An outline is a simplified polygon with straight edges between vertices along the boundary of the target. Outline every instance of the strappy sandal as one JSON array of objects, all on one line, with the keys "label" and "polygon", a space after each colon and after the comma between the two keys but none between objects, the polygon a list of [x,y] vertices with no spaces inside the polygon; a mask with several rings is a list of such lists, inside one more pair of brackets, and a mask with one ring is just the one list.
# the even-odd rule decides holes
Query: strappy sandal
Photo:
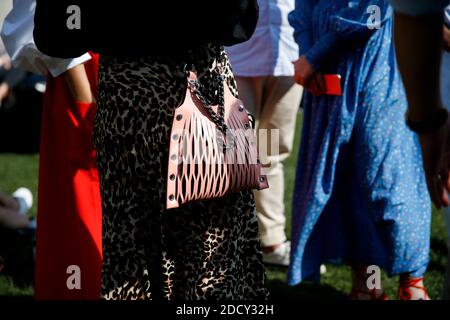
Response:
[{"label": "strappy sandal", "polygon": [[[348,297],[350,301],[351,300],[368,300],[379,301],[383,301],[390,300],[384,291],[380,294],[377,294],[377,290],[373,289],[369,291],[362,291],[355,289],[353,289]],[[361,299],[363,298],[369,298],[367,299]]]},{"label": "strappy sandal", "polygon": [[419,278],[405,278],[400,280],[399,293],[399,299],[402,300],[412,300],[413,295],[410,288],[414,288],[423,291],[425,299],[417,299],[420,300],[428,300],[430,299],[426,289],[423,285],[419,285],[420,282],[424,283],[423,282],[423,277]]}]

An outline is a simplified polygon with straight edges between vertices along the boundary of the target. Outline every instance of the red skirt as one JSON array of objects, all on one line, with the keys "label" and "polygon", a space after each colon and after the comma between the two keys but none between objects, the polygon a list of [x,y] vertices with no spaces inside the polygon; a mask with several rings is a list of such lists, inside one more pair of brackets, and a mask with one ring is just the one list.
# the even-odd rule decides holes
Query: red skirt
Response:
[{"label": "red skirt", "polygon": [[[49,77],[43,107],[41,136],[38,201],[35,288],[35,298],[41,300],[91,300],[100,298],[100,279],[102,259],[101,226],[102,220],[100,190],[93,139],[93,129],[95,114],[95,104],[76,103],[72,98],[63,76],[55,78]],[[94,93],[97,89],[98,57],[95,57],[85,65]]]}]

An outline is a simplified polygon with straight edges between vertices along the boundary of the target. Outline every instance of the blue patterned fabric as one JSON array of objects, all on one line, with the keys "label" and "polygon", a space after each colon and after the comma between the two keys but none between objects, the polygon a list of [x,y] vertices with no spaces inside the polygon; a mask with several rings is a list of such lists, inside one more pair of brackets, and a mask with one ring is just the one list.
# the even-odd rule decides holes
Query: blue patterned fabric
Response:
[{"label": "blue patterned fabric", "polygon": [[[336,0],[330,1],[296,0],[296,10],[289,15],[301,53],[325,74],[338,74],[342,75],[343,97],[324,96],[314,97],[308,93],[305,98],[304,123],[298,163],[295,190],[293,202],[292,258],[288,276],[288,284],[295,285],[307,278],[318,278],[321,264],[325,262],[358,262],[381,266],[390,274],[410,273],[414,276],[421,276],[425,272],[429,259],[429,249],[431,208],[421,161],[421,155],[417,137],[407,128],[404,119],[407,103],[396,64],[392,38],[393,12],[385,0],[356,1]],[[380,10],[380,29],[370,29],[367,24],[371,15],[367,13],[369,5],[377,5]]]}]

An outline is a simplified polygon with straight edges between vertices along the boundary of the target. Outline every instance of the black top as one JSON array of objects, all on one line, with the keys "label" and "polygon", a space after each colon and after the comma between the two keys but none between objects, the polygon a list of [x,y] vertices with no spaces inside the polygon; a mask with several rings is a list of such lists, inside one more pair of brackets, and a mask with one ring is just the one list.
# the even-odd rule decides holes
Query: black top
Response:
[{"label": "black top", "polygon": [[258,17],[258,9],[257,0],[126,0],[122,1],[112,0],[37,0],[34,37],[37,47],[44,53],[50,56],[66,58],[79,56],[86,52],[91,51],[102,54],[121,55],[160,55],[175,54],[208,42],[212,42],[222,45],[232,45],[248,40],[254,31]]}]

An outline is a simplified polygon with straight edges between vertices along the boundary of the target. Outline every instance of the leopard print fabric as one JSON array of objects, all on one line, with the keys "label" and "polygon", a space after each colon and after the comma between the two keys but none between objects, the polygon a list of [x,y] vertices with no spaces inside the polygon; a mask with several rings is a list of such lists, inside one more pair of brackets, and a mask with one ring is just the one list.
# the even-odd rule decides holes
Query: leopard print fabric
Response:
[{"label": "leopard print fabric", "polygon": [[[103,244],[102,295],[106,299],[200,300],[250,300],[267,298],[266,280],[258,236],[258,227],[252,193],[248,191],[235,194],[222,199],[190,203],[178,209],[165,210],[165,192],[170,130],[175,109],[182,104],[186,88],[184,68],[186,63],[183,59],[155,58],[123,58],[104,56],[100,60],[98,106],[94,136],[97,153],[103,201]],[[216,59],[220,55],[225,59],[227,80],[233,94],[237,95],[236,85],[224,50],[211,45],[190,52],[189,60],[195,61],[195,68],[203,85],[207,85]],[[214,98],[214,88],[208,88],[208,95]]]}]

